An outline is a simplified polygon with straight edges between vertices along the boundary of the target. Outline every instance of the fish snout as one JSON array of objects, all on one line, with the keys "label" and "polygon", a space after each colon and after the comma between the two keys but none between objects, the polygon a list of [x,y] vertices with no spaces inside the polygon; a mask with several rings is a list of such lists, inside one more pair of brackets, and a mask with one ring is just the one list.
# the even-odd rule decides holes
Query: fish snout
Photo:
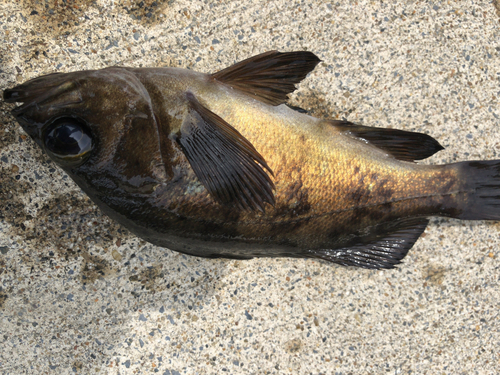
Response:
[{"label": "fish snout", "polygon": [[61,165],[75,166],[79,164],[89,156],[93,146],[92,138],[89,130],[85,123],[72,109],[80,105],[83,101],[78,82],[74,78],[75,73],[62,74],[55,73],[33,79],[3,92],[3,98],[6,103],[24,103],[13,109],[12,114],[26,132],[50,157]]}]

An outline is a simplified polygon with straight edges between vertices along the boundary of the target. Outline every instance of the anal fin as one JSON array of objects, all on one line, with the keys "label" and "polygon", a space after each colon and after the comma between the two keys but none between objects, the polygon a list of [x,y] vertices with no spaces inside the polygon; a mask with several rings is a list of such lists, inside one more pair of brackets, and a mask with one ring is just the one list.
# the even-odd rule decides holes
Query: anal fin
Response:
[{"label": "anal fin", "polygon": [[348,246],[337,249],[332,249],[310,250],[308,257],[317,258],[325,260],[345,266],[352,266],[371,269],[390,269],[400,263],[426,228],[429,220],[426,218],[406,218],[398,220],[379,224],[371,227],[354,237]]}]

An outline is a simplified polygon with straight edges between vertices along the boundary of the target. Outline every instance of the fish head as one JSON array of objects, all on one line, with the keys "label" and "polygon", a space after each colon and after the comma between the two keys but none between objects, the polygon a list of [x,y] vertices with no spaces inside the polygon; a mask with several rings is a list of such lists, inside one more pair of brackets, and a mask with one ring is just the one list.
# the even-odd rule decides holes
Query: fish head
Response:
[{"label": "fish head", "polygon": [[113,67],[100,70],[50,74],[33,79],[11,89],[5,90],[3,95],[6,102],[23,102],[11,112],[23,128],[39,146],[91,196],[102,195],[112,190],[115,196],[120,194],[120,190],[130,193],[143,193],[154,188],[165,175],[159,145],[157,120],[148,92],[133,72],[126,68]]}]

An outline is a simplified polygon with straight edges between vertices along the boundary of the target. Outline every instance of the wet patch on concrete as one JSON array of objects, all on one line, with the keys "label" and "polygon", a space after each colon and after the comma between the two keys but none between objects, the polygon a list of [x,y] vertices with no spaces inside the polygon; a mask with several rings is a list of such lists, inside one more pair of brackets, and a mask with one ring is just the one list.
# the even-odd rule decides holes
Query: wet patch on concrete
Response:
[{"label": "wet patch on concrete", "polygon": [[157,284],[157,280],[163,280],[164,274],[162,270],[163,268],[162,264],[158,264],[153,266],[145,268],[141,270],[136,274],[129,277],[129,280],[140,284],[146,289],[150,291],[159,291],[166,289],[164,283]]},{"label": "wet patch on concrete", "polygon": [[[0,151],[11,144],[15,143],[18,137],[17,130],[18,125],[15,122],[13,118],[10,114],[10,110],[15,107],[6,103],[0,100],[0,124],[2,124],[0,127]],[[2,160],[2,166],[5,162],[5,160]],[[0,99],[2,94],[0,90]]]},{"label": "wet patch on concrete", "polygon": [[302,341],[298,338],[296,338],[286,342],[285,346],[285,350],[290,353],[295,353],[299,352],[302,347]]},{"label": "wet patch on concrete", "polygon": [[[128,0],[121,2],[120,6],[131,18],[144,24],[148,24],[152,25],[161,22],[161,16],[169,6],[173,4],[175,0]],[[185,16],[190,18],[188,10],[185,10]]]},{"label": "wet patch on concrete", "polygon": [[83,283],[93,283],[97,280],[104,277],[116,274],[116,270],[111,266],[107,260],[101,257],[92,255],[86,251],[82,251],[78,254],[84,259],[81,270],[81,278]]},{"label": "wet patch on concrete", "polygon": [[7,294],[0,292],[0,309],[3,309],[6,299],[8,298]]},{"label": "wet patch on concrete", "polygon": [[0,202],[4,203],[4,208],[0,215],[0,219],[9,225],[9,229],[6,235],[12,238],[21,237],[24,245],[32,249],[31,255],[35,263],[43,261],[47,256],[48,248],[57,257],[65,259],[66,261],[80,257],[84,259],[82,266],[82,281],[87,283],[116,273],[109,261],[100,256],[90,253],[88,249],[94,249],[98,252],[107,252],[107,248],[113,246],[118,238],[124,238],[128,236],[128,232],[102,214],[89,198],[78,192],[62,194],[35,204],[35,212],[28,211],[22,199],[23,195],[36,188],[28,182],[21,179],[16,179],[17,166],[0,171]]},{"label": "wet patch on concrete", "polygon": [[[22,18],[20,24],[45,24],[44,30],[51,32],[53,36],[69,33],[73,27],[78,26],[90,18],[84,16],[90,7],[98,8],[97,4],[95,0],[47,0],[43,1],[33,0],[25,0],[20,2],[23,11],[18,15]],[[43,35],[39,35],[38,42],[42,47],[45,43],[43,41],[47,36],[45,32]],[[32,36],[36,36],[36,31],[33,29]]]},{"label": "wet patch on concrete", "polygon": [[325,99],[323,94],[314,92],[310,90],[305,90],[303,91],[298,91],[291,97],[290,104],[301,108],[305,110],[311,116],[324,119],[339,119],[339,114],[335,113],[335,107],[332,107]]},{"label": "wet patch on concrete", "polygon": [[439,265],[430,264],[427,268],[423,269],[423,276],[426,281],[427,282],[435,286],[441,286],[445,278],[447,271],[445,268]]},{"label": "wet patch on concrete", "polygon": [[0,213],[0,220],[4,221],[13,227],[16,232],[18,227],[21,230],[26,230],[21,225],[24,221],[32,219],[24,210],[24,204],[18,199],[19,195],[16,193],[19,191],[27,191],[24,189],[29,189],[29,184],[25,182],[20,182],[16,181],[17,173],[20,169],[14,164],[7,167],[0,169],[0,200],[3,208]]},{"label": "wet patch on concrete", "polygon": [[53,197],[45,201],[35,204],[37,209],[36,217],[25,211],[25,203],[21,201],[20,197],[34,188],[30,183],[16,179],[17,169],[15,165],[9,170],[0,172],[1,189],[0,194],[0,201],[5,201],[5,208],[2,213],[1,219],[11,225],[12,234],[20,236],[38,248],[48,247],[54,247],[64,252],[68,249],[75,253],[80,247],[79,242],[83,241],[87,242],[101,240],[112,243],[113,236],[124,235],[125,230],[100,213],[97,207],[86,197],[82,195],[76,196],[65,194]]},{"label": "wet patch on concrete", "polygon": [[497,16],[500,17],[500,0],[493,0],[493,4],[495,8]]}]

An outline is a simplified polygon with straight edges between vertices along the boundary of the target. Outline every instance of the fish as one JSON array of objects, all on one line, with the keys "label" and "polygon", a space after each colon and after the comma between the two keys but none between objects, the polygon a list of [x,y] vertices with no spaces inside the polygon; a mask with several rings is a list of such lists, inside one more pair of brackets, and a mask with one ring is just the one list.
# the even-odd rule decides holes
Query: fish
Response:
[{"label": "fish", "polygon": [[500,220],[500,160],[478,160],[439,165],[417,163],[443,149],[437,140],[423,133],[361,125],[347,121],[316,118],[288,103],[288,96],[321,61],[314,53],[306,51],[281,52],[268,51],[239,62],[218,72],[209,74],[174,67],[148,68],[118,67],[44,75],[4,91],[3,100],[8,103],[21,103],[10,112],[24,130],[58,166],[63,169],[104,213],[137,236],[155,245],[189,255],[210,258],[250,259],[257,257],[286,257],[319,259],[341,265],[375,269],[390,269],[401,263],[434,216],[467,220]]}]

